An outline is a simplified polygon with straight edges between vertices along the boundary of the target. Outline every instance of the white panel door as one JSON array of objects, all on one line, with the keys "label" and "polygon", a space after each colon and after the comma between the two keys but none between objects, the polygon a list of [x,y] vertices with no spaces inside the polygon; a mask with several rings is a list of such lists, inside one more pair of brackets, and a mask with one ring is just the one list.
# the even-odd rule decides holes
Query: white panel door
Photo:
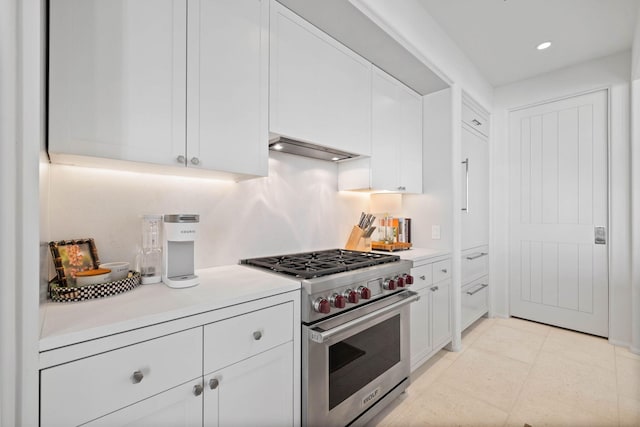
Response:
[{"label": "white panel door", "polygon": [[266,176],[268,169],[268,78],[269,0],[197,0],[189,2],[188,15],[188,51],[187,166],[251,175]]},{"label": "white panel door", "polygon": [[57,154],[69,154],[172,165],[180,165],[176,158],[185,154],[186,50],[186,0],[56,0],[50,2],[49,65],[49,151],[53,158]]},{"label": "white panel door", "polygon": [[461,214],[462,235],[461,236],[462,250],[465,250],[489,244],[489,182],[488,168],[489,164],[488,153],[488,143],[486,138],[475,132],[468,129],[463,124],[461,135],[462,162],[461,166],[463,190],[461,203],[463,208]]},{"label": "white panel door", "polygon": [[608,269],[607,244],[595,244],[595,227],[607,227],[607,92],[603,90],[512,112],[510,116],[511,182],[510,196],[511,268],[510,277],[511,315],[602,336],[608,336]]}]

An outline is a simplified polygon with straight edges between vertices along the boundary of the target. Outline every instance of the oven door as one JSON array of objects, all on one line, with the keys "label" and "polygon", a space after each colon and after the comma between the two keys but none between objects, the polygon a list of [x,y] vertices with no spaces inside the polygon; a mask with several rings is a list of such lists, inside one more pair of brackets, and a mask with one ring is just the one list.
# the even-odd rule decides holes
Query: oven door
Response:
[{"label": "oven door", "polygon": [[408,377],[410,372],[409,355],[409,304],[419,298],[416,293],[407,290],[310,326],[303,325],[302,379],[303,383],[302,407],[303,423],[308,426],[345,426],[370,408]]}]

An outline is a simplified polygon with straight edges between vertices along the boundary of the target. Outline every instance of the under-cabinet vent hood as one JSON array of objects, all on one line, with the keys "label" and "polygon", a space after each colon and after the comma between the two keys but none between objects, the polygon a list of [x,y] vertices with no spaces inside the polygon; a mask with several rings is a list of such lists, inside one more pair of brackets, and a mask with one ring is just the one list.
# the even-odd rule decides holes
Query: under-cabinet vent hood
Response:
[{"label": "under-cabinet vent hood", "polygon": [[339,150],[334,149],[283,137],[278,137],[275,139],[270,140],[269,147],[270,150],[280,152],[303,156],[328,161],[338,161],[358,157],[358,155]]}]

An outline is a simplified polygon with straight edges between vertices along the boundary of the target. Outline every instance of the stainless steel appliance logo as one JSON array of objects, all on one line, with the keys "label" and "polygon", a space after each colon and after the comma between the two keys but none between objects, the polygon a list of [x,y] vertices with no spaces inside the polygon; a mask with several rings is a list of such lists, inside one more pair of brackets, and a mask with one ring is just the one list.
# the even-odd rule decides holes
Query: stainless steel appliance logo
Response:
[{"label": "stainless steel appliance logo", "polygon": [[379,394],[381,390],[381,387],[377,387],[375,390],[365,396],[362,400],[362,407],[366,406],[370,404],[375,401]]}]

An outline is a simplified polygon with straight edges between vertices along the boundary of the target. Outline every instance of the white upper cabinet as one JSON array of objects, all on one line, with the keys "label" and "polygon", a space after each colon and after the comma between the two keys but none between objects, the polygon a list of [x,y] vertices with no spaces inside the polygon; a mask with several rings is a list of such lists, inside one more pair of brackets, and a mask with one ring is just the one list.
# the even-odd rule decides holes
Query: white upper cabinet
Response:
[{"label": "white upper cabinet", "polygon": [[345,161],[339,164],[339,190],[378,190],[413,193],[422,193],[422,97],[394,78],[375,66],[372,75],[372,142],[371,157]]},{"label": "white upper cabinet", "polygon": [[187,166],[244,174],[266,176],[268,171],[268,80],[269,0],[190,0],[188,11],[188,28],[187,137]]},{"label": "white upper cabinet", "polygon": [[54,162],[112,166],[115,160],[155,165],[154,171],[175,173],[184,169],[221,172],[237,179],[266,175],[268,160],[268,38],[269,0],[189,0],[187,13],[187,0],[52,0],[50,8],[49,153]]},{"label": "white upper cabinet", "polygon": [[366,60],[278,3],[274,1],[271,6],[270,71],[270,115],[269,129],[271,133],[305,141],[361,155],[371,155],[371,64]]},{"label": "white upper cabinet", "polygon": [[50,6],[49,126],[49,150],[52,160],[68,161],[63,155],[86,156],[170,165],[175,164],[178,153],[184,154],[185,137],[186,23],[186,2],[169,0],[52,0]]}]

